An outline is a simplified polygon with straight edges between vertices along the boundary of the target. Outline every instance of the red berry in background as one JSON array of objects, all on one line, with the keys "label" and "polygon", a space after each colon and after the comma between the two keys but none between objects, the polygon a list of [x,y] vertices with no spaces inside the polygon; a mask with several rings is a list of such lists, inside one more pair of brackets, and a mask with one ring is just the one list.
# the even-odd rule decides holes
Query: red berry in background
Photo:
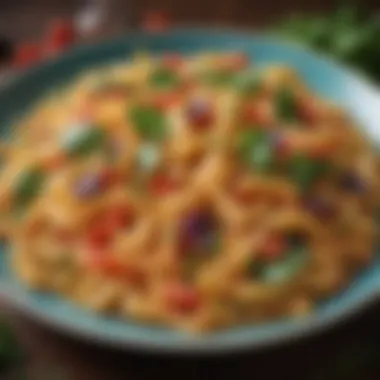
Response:
[{"label": "red berry in background", "polygon": [[21,44],[16,47],[15,53],[13,61],[13,65],[18,68],[24,68],[29,66],[35,63],[41,59],[42,55],[42,48],[38,43],[34,42],[26,42]]},{"label": "red berry in background", "polygon": [[142,22],[142,28],[147,31],[152,32],[157,32],[162,31],[168,28],[169,24],[169,19],[167,15],[163,12],[157,11],[150,11],[145,14],[145,15]]},{"label": "red berry in background", "polygon": [[65,49],[71,45],[75,42],[75,32],[72,20],[58,19],[52,22],[47,31],[47,34],[44,46],[44,54],[49,55],[54,54],[61,51]]}]

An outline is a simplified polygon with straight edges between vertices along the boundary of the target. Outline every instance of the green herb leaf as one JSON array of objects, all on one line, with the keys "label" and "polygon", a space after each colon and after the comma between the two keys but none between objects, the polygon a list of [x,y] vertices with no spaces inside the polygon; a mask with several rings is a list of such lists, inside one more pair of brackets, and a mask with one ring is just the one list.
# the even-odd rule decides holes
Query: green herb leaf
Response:
[{"label": "green herb leaf", "polygon": [[237,89],[242,95],[247,96],[251,96],[257,94],[260,90],[262,85],[262,81],[261,79],[257,74],[255,75],[244,73],[244,74],[236,76],[235,80],[234,81]]},{"label": "green herb leaf", "polygon": [[290,162],[290,175],[293,180],[297,185],[302,192],[308,191],[315,181],[317,179],[327,171],[327,164],[324,162],[318,161],[311,159],[307,156],[299,155],[292,158]]},{"label": "green herb leaf", "polygon": [[82,157],[88,155],[93,152],[101,148],[104,144],[106,140],[106,136],[105,132],[101,129],[94,126],[78,126],[68,131],[66,135],[64,136],[63,147],[66,152],[69,156],[76,157]]},{"label": "green herb leaf", "polygon": [[131,109],[129,116],[132,123],[137,132],[143,139],[156,141],[163,140],[166,135],[167,131],[167,123],[164,114],[159,110],[153,107],[147,106],[136,106]]},{"label": "green herb leaf", "polygon": [[268,135],[261,131],[257,130],[248,130],[241,133],[238,138],[238,151],[241,158],[248,166],[258,172],[265,173],[269,172],[273,168],[274,158],[274,153],[271,141]]},{"label": "green herb leaf", "polygon": [[16,181],[14,189],[14,193],[15,199],[17,206],[23,206],[27,204],[31,201],[38,195],[43,184],[45,179],[45,173],[41,169],[37,168],[32,168],[24,171],[20,173]]},{"label": "green herb leaf", "polygon": [[149,83],[156,88],[163,89],[171,89],[176,87],[179,85],[180,81],[179,75],[172,70],[171,70],[164,68],[160,68],[158,69],[152,73],[149,79]]},{"label": "green herb leaf", "polygon": [[277,92],[275,101],[275,105],[276,113],[279,119],[286,122],[293,122],[297,120],[298,114],[298,107],[294,93],[290,89],[286,88],[282,88]]},{"label": "green herb leaf", "polygon": [[291,279],[304,267],[307,262],[308,258],[308,249],[304,246],[291,247],[285,254],[285,257],[281,260],[265,265],[262,269],[260,275],[260,279],[266,283],[277,284],[285,282]]}]

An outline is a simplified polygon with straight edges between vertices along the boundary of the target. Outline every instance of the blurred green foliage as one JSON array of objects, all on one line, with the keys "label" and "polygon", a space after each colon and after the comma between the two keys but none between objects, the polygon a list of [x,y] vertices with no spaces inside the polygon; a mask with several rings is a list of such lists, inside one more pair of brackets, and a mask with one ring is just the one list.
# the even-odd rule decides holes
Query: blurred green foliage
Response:
[{"label": "blurred green foliage", "polygon": [[274,28],[276,33],[278,33],[282,36],[299,42],[307,46],[325,53],[361,71],[376,82],[380,83],[380,14],[373,12],[366,12],[358,6],[349,4],[339,6],[332,12],[328,14],[315,16],[302,14],[293,15],[283,20]]}]

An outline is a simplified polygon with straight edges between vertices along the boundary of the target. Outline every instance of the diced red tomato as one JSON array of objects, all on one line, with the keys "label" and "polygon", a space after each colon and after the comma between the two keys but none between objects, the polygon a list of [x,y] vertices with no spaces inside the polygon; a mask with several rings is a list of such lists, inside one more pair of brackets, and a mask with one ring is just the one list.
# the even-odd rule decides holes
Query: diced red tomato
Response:
[{"label": "diced red tomato", "polygon": [[53,54],[61,51],[71,45],[75,42],[75,33],[72,21],[71,20],[57,19],[52,22],[48,30],[47,38],[45,42],[44,49],[47,55]]},{"label": "diced red tomato", "polygon": [[100,221],[93,226],[91,228],[87,235],[87,242],[92,249],[104,249],[108,246],[112,239],[113,232],[111,228],[104,223]]},{"label": "diced red tomato", "polygon": [[133,214],[131,210],[124,206],[113,206],[105,212],[104,217],[104,223],[108,225],[113,231],[121,229],[126,227],[133,222]]},{"label": "diced red tomato", "polygon": [[91,269],[113,277],[119,277],[125,275],[125,267],[112,256],[111,252],[105,250],[101,251],[94,250],[90,252],[90,256],[87,262]]},{"label": "diced red tomato", "polygon": [[200,296],[197,290],[193,286],[180,283],[174,283],[168,287],[166,295],[168,304],[170,308],[178,312],[183,313],[190,313],[194,311],[199,307],[200,303]]},{"label": "diced red tomato", "polygon": [[161,110],[165,111],[166,110],[177,103],[179,101],[180,97],[178,92],[168,92],[166,93],[158,94],[154,100],[153,105]]},{"label": "diced red tomato", "polygon": [[29,66],[35,63],[41,59],[42,55],[42,48],[38,43],[34,42],[28,42],[21,44],[17,47],[15,52],[13,64],[18,68],[24,68]]},{"label": "diced red tomato", "polygon": [[99,272],[111,277],[115,277],[123,279],[129,283],[137,285],[142,285],[144,281],[144,276],[142,272],[136,268],[132,268],[117,260],[111,253],[107,251],[98,252],[94,251],[91,255],[87,262],[91,269],[95,271]]},{"label": "diced red tomato", "polygon": [[151,11],[147,12],[143,20],[142,24],[142,28],[150,32],[159,32],[164,30],[168,28],[169,24],[169,19],[167,15],[163,12],[157,11]]},{"label": "diced red tomato", "polygon": [[177,183],[171,178],[167,175],[163,174],[156,174],[158,175],[154,175],[150,181],[149,185],[149,189],[152,194],[157,195],[167,195],[167,194],[172,192],[177,187]]},{"label": "diced red tomato", "polygon": [[285,252],[286,246],[286,242],[281,236],[274,234],[270,236],[267,239],[260,250],[263,259],[270,261],[276,260],[277,259],[281,257],[281,255]]},{"label": "diced red tomato", "polygon": [[264,127],[271,124],[273,120],[272,120],[271,116],[267,111],[265,108],[263,108],[256,104],[246,103],[243,107],[241,111],[241,115],[242,119],[245,123],[249,123],[256,124],[259,126]]}]

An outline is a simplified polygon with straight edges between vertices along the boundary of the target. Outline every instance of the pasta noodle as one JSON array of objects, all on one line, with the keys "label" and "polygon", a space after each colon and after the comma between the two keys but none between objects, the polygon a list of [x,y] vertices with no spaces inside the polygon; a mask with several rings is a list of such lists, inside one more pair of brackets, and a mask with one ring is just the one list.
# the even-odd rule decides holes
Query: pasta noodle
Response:
[{"label": "pasta noodle", "polygon": [[108,312],[191,331],[206,331],[236,324],[286,316],[302,316],[309,313],[319,299],[329,296],[344,286],[360,267],[370,262],[376,239],[375,215],[378,201],[377,159],[367,140],[343,111],[312,93],[294,71],[286,67],[272,66],[260,69],[250,64],[243,53],[204,53],[187,57],[168,54],[158,57],[138,56],[132,60],[93,70],[39,103],[17,126],[16,138],[1,150],[3,165],[0,182],[1,230],[10,243],[13,266],[18,276],[30,287],[59,293],[79,304],[101,312]]}]

